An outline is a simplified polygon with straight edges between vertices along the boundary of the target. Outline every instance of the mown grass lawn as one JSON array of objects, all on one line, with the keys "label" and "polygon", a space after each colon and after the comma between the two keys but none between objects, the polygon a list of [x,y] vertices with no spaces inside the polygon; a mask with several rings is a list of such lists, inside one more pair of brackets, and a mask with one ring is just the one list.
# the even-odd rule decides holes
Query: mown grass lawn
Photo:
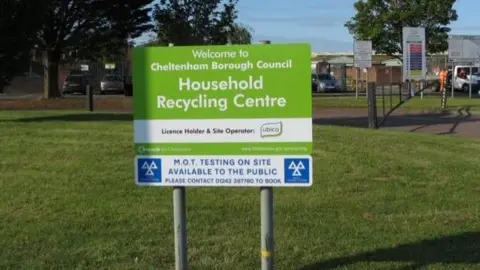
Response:
[{"label": "mown grass lawn", "polygon": [[[313,105],[314,109],[346,108],[368,108],[367,98],[365,96],[361,96],[357,99],[353,96],[344,97],[341,96],[337,97],[313,97]],[[419,97],[415,97],[404,103],[400,108],[409,111],[436,112],[441,110],[441,100],[439,96],[426,96],[422,99]],[[449,98],[447,100],[447,110],[457,110],[461,108],[467,109],[472,113],[480,113],[480,98],[473,98],[471,99],[463,97],[457,97],[453,99]],[[379,96],[377,98],[377,109],[378,111],[382,110],[384,104],[387,111],[391,108],[395,106],[400,102],[400,98],[397,95],[392,97],[388,96],[383,97]]]},{"label": "mown grass lawn", "polygon": [[[320,126],[315,128],[315,184],[310,188],[275,189],[276,269],[406,269],[429,266],[433,269],[480,269],[480,182],[480,143],[463,138]],[[0,269],[172,269],[174,264],[172,209],[172,188],[139,188],[134,185],[132,124],[128,115],[109,115],[93,114],[89,116],[64,112],[0,112],[0,187]],[[192,188],[187,190],[188,210],[189,256],[191,269],[259,269],[260,241],[259,190],[238,188]]]}]

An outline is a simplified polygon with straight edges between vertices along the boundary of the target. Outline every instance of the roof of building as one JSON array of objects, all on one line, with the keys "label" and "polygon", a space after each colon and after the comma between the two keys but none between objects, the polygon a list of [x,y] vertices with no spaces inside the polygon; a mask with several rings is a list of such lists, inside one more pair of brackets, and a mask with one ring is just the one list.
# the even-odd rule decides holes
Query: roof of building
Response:
[{"label": "roof of building", "polygon": [[[349,64],[350,62],[349,58],[353,59],[354,53],[352,52],[311,52],[311,60],[318,62],[327,62],[331,64],[335,63],[336,64],[340,64],[342,60],[346,60],[341,64]],[[396,58],[385,54],[378,54],[372,53],[372,64],[380,64],[387,60],[396,60]],[[448,56],[447,52],[429,55],[429,57],[435,57],[444,58]],[[400,54],[396,54],[396,56],[401,56]]]},{"label": "roof of building", "polygon": [[392,59],[391,59],[380,62],[386,66],[389,66],[394,67],[403,66],[402,60],[401,62],[399,59],[396,58]]}]

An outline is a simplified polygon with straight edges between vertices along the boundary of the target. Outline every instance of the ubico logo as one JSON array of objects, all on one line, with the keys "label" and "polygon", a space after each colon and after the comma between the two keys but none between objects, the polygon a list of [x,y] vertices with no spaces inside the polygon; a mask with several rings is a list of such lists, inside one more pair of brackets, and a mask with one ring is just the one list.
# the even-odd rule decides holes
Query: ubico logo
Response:
[{"label": "ubico logo", "polygon": [[283,127],[282,122],[277,122],[273,123],[267,123],[263,124],[260,128],[260,134],[262,138],[265,137],[272,137],[279,136],[281,135],[283,131],[282,129]]}]

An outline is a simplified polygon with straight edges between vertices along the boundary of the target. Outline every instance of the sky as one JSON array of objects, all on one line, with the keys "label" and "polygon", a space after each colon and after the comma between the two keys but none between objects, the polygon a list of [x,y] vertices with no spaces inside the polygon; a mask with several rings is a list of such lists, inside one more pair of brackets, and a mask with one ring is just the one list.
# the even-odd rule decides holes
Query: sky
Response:
[{"label": "sky", "polygon": [[[357,0],[301,0],[297,1],[287,0],[240,0],[237,6],[238,12],[238,21],[252,28],[254,41],[269,40],[273,43],[307,42],[311,44],[313,52],[349,52],[353,50],[353,38],[348,32],[344,25],[355,13],[353,3]],[[480,26],[477,19],[480,8],[480,0],[458,0],[454,7],[458,14],[458,20],[451,25],[451,34],[459,34],[480,35]]]}]

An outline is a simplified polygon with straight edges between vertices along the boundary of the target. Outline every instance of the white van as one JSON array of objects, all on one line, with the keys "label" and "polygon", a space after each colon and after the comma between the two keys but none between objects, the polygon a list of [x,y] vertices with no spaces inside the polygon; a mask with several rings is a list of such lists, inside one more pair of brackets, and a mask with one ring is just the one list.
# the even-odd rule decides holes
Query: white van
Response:
[{"label": "white van", "polygon": [[[480,87],[480,67],[476,66],[462,65],[457,65],[459,66],[455,66],[454,73],[453,72],[454,84],[454,89],[460,91],[468,93],[469,91],[469,83],[471,79],[472,88],[472,92],[479,89]],[[462,70],[465,75],[464,77],[460,76],[461,74],[462,76]],[[472,74],[470,74],[470,73],[470,68],[471,66]]]}]

